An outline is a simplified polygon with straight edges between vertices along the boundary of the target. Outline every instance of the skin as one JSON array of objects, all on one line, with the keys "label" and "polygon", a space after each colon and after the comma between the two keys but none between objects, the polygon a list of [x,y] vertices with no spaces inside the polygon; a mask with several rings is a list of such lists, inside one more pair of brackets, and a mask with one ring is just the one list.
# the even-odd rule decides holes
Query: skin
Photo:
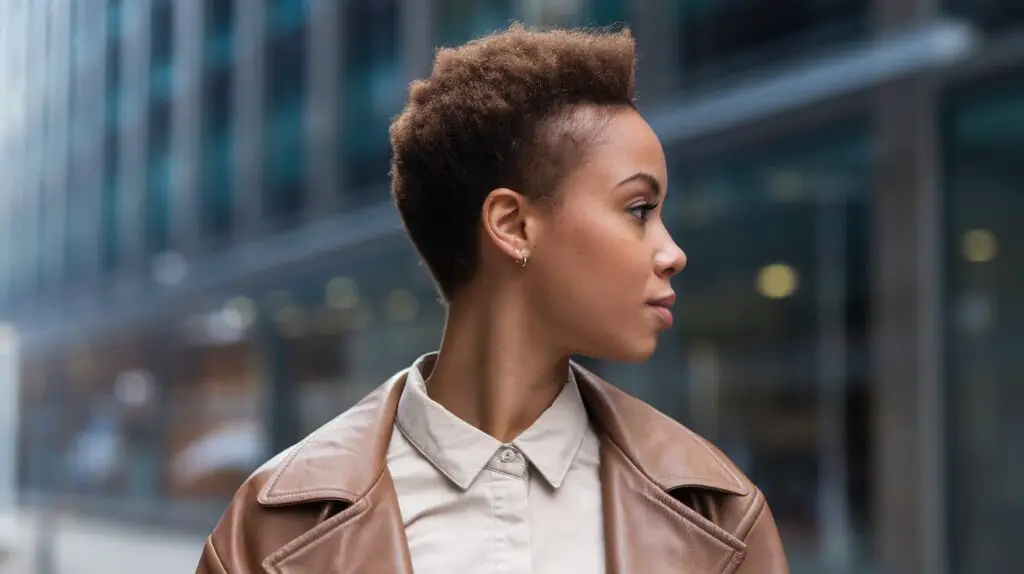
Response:
[{"label": "skin", "polygon": [[[667,188],[667,168],[662,144],[645,120],[634,109],[582,107],[574,114],[584,121],[589,114],[604,114],[608,119],[597,143],[588,149],[584,160],[561,184],[555,203],[532,201],[510,189],[493,189],[484,203],[479,232],[481,262],[474,280],[451,299],[439,356],[427,382],[428,394],[452,413],[503,442],[509,442],[533,423],[551,404],[565,383],[570,355],[577,354],[601,359],[636,362],[648,359],[655,350],[659,334],[668,327],[663,314],[652,302],[675,298],[669,280],[686,265],[686,256],[663,225],[661,208]],[[527,266],[521,267],[521,254],[527,254]]]}]

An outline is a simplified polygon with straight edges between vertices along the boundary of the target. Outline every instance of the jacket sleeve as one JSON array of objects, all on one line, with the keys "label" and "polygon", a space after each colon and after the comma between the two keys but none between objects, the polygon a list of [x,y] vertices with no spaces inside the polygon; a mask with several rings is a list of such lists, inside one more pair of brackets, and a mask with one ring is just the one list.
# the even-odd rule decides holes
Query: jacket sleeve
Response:
[{"label": "jacket sleeve", "polygon": [[763,501],[763,495],[759,491],[756,496],[761,497],[762,502],[751,527],[744,540],[747,546],[745,559],[735,574],[788,574],[789,570],[785,553],[778,531],[768,504]]}]

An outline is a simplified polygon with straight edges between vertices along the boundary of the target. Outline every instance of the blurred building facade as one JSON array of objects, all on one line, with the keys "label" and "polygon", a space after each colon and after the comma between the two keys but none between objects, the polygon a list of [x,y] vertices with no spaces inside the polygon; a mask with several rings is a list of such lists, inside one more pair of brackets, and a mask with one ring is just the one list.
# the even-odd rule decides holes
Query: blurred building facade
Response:
[{"label": "blurred building facade", "polygon": [[0,38],[0,320],[15,326],[20,340],[17,453],[19,501],[28,508],[55,503],[77,515],[203,534],[214,523],[235,488],[261,462],[328,420],[437,343],[444,317],[430,281],[404,237],[388,196],[388,119],[402,108],[407,81],[427,74],[434,46],[458,43],[517,20],[538,24],[630,24],[640,47],[640,106],[666,145],[673,190],[665,218],[691,261],[677,281],[679,320],[648,365],[627,367],[588,361],[588,366],[718,443],[767,493],[797,572],[1004,572],[1014,564],[1013,542],[1024,539],[1024,457],[1017,444],[1024,391],[1024,276],[1012,262],[1024,260],[1024,5],[1017,0],[557,0],[1,0]]}]

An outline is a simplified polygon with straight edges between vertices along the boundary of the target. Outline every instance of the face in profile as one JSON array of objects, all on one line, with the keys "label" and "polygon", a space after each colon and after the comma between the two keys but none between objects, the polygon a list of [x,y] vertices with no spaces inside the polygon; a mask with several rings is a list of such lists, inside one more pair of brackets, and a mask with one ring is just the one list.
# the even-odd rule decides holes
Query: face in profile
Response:
[{"label": "face in profile", "polygon": [[641,115],[631,108],[609,111],[612,115],[598,142],[587,152],[585,161],[570,174],[559,191],[559,202],[539,216],[540,234],[531,254],[528,287],[539,317],[544,317],[546,334],[573,353],[608,360],[638,361],[646,359],[655,351],[658,334],[672,325],[671,307],[675,297],[669,280],[686,265],[686,255],[672,239],[662,219],[667,182],[666,160],[660,141]]}]

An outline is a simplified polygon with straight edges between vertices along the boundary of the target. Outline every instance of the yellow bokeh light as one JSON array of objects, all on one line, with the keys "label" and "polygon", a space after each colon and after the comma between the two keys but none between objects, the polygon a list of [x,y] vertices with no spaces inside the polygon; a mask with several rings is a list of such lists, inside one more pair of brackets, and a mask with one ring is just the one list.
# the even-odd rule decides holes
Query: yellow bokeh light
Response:
[{"label": "yellow bokeh light", "polygon": [[346,277],[335,277],[328,282],[326,289],[326,298],[328,305],[334,308],[343,310],[354,308],[359,303],[358,288],[356,283],[353,279]]},{"label": "yellow bokeh light", "polygon": [[757,290],[762,296],[772,299],[781,299],[791,296],[798,287],[798,277],[796,271],[791,266],[780,263],[767,265],[760,270],[757,276]]},{"label": "yellow bokeh light", "polygon": [[984,229],[971,230],[964,234],[961,247],[964,258],[973,263],[981,263],[991,261],[996,257],[998,250],[998,241],[995,235],[991,230]]}]

